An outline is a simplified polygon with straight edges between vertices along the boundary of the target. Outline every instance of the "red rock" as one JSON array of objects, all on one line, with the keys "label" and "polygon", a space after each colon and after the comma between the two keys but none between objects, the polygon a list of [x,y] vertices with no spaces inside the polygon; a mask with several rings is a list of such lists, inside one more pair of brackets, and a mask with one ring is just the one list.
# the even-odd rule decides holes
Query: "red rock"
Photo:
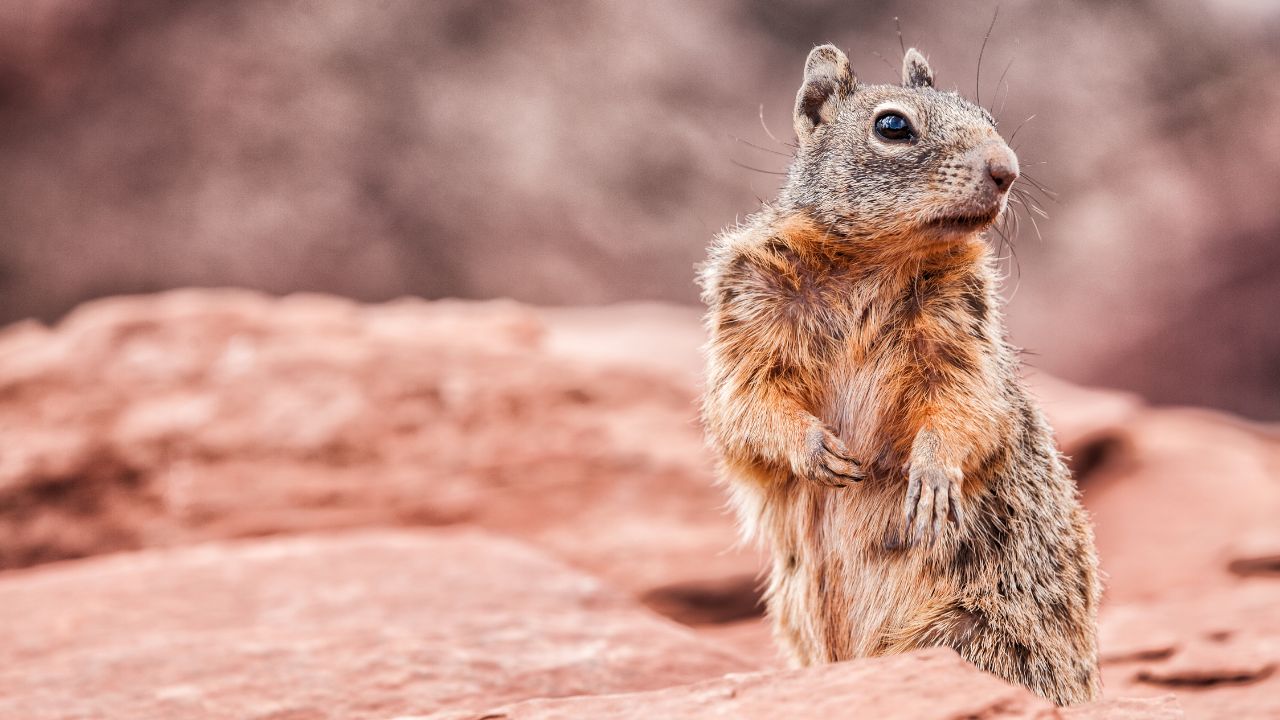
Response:
[{"label": "red rock", "polygon": [[1280,674],[1276,673],[1280,650],[1280,584],[1254,581],[1177,596],[1166,600],[1105,606],[1100,619],[1104,685],[1110,696],[1176,693],[1184,707],[1197,718],[1280,718]]},{"label": "red rock", "polygon": [[[720,717],[769,720],[780,718],[908,718],[919,720],[962,718],[1054,718],[1057,712],[1050,703],[967,664],[950,650],[934,649],[910,654],[818,666],[800,670],[738,675],[691,685],[643,693],[528,701],[491,709],[481,716],[513,720],[666,718],[670,719]],[[476,714],[449,712],[430,716],[432,720],[471,720]]]},{"label": "red rock", "polygon": [[471,532],[364,532],[203,545],[174,550],[150,550],[0,574],[0,717],[29,720],[60,718],[381,718],[453,708],[479,707],[526,698],[646,690],[718,676],[747,667],[677,625],[648,613],[597,581],[514,542]]},{"label": "red rock", "polygon": [[[91,303],[51,330],[29,322],[0,331],[0,425],[7,445],[0,457],[0,569],[128,549],[327,528],[468,523],[527,540],[735,649],[750,668],[777,667],[765,625],[752,616],[758,555],[732,548],[736,538],[695,420],[700,334],[697,311],[659,306],[539,311],[508,303],[428,303],[410,300],[371,307],[317,295],[274,299],[241,291],[184,291]],[[1178,654],[1225,633],[1231,638],[1280,636],[1272,588],[1276,517],[1280,517],[1280,440],[1267,430],[1214,413],[1144,407],[1130,395],[1082,390],[1036,374],[1031,379],[1067,453],[1074,455],[1108,580],[1101,641],[1109,695],[1164,693],[1169,688],[1135,679],[1143,667],[1149,679],[1181,677],[1174,664],[1194,657],[1206,672],[1223,675],[1238,658]],[[1189,709],[1266,714],[1280,696],[1275,675],[1241,683],[1175,687]]]},{"label": "red rock", "polygon": [[1141,666],[1134,675],[1137,681],[1170,687],[1204,687],[1219,684],[1243,684],[1256,682],[1271,676],[1280,661],[1280,648],[1272,642],[1253,639],[1239,639],[1228,636],[1220,639],[1198,640],[1182,644],[1169,659],[1155,658]]},{"label": "red rock", "polygon": [[700,636],[710,639],[718,645],[730,650],[738,657],[750,662],[751,666],[760,669],[782,669],[786,667],[786,660],[778,646],[773,639],[771,625],[767,618],[761,617],[734,622],[705,624],[694,626]]},{"label": "red rock", "polygon": [[1228,550],[1227,569],[1234,574],[1243,577],[1280,577],[1280,527],[1259,528],[1237,539]]},{"label": "red rock", "polygon": [[1092,442],[1119,432],[1145,408],[1140,398],[1130,393],[1084,387],[1063,381],[1041,372],[1028,372],[1027,379],[1033,395],[1050,419],[1059,443],[1068,455],[1078,454],[1079,449]]},{"label": "red rock", "polygon": [[1232,562],[1239,559],[1239,540],[1275,527],[1280,516],[1280,486],[1275,459],[1279,444],[1271,432],[1209,411],[1154,409],[1140,412],[1124,427],[1124,449],[1081,481],[1084,501],[1093,516],[1101,562],[1108,575],[1106,591],[1108,601],[1122,602],[1204,591],[1207,587],[1225,587],[1235,584]]},{"label": "red rock", "polygon": [[1078,706],[1063,708],[1059,711],[1064,720],[1175,720],[1186,717],[1175,695],[1163,695],[1149,698],[1128,698],[1110,699]]},{"label": "red rock", "polygon": [[[712,479],[696,418],[691,380],[666,378],[670,369],[591,352],[593,324],[567,325],[552,332],[535,311],[509,303],[397,302],[373,307],[316,295],[273,299],[245,291],[193,291],[91,302],[51,331],[27,323],[0,334],[0,421],[10,450],[0,462],[0,568],[124,549],[321,528],[469,522],[528,539],[636,593],[673,582],[751,574],[759,568],[755,554],[732,550],[736,534]],[[696,318],[689,316],[689,351],[695,353]]]},{"label": "red rock", "polygon": [[[1206,720],[1216,720],[1269,719],[1280,718],[1280,677],[1273,673],[1269,677],[1244,683],[1218,683],[1205,686],[1178,686],[1174,692],[1180,705],[1190,717]],[[1122,682],[1108,681],[1108,691],[1114,695],[1137,696],[1160,696],[1171,691],[1168,686],[1139,684],[1135,686]],[[1104,678],[1109,675],[1104,671]]]},{"label": "red rock", "polygon": [[1141,602],[1107,606],[1103,611],[1099,624],[1099,637],[1100,655],[1103,662],[1126,662],[1167,658],[1178,648],[1182,640],[1177,627],[1168,625],[1168,620],[1153,612],[1148,605]]},{"label": "red rock", "polygon": [[[667,719],[721,717],[768,720],[779,718],[899,718],[917,720],[965,718],[1001,720],[1037,719],[1173,720],[1184,717],[1174,697],[1110,700],[1072,708],[1058,708],[1027,691],[974,668],[948,649],[930,649],[903,655],[858,660],[794,670],[747,674],[648,692],[555,699],[536,699],[490,709],[478,717],[508,720],[536,720],[660,718]],[[423,720],[475,720],[476,712],[437,713]]]}]

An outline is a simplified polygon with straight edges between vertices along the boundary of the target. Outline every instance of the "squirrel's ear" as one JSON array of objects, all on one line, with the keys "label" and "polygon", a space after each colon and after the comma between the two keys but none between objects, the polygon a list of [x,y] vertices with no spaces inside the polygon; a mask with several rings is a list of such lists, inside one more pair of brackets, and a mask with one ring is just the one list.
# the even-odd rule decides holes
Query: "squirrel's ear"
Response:
[{"label": "squirrel's ear", "polygon": [[910,48],[904,56],[902,73],[903,79],[903,85],[910,88],[933,87],[934,81],[933,73],[924,56],[916,48]]},{"label": "squirrel's ear", "polygon": [[807,139],[818,125],[831,122],[835,114],[834,101],[849,95],[854,90],[855,82],[847,56],[835,46],[829,44],[816,47],[810,52],[805,65],[803,84],[797,95],[794,117],[795,130],[801,140]]}]

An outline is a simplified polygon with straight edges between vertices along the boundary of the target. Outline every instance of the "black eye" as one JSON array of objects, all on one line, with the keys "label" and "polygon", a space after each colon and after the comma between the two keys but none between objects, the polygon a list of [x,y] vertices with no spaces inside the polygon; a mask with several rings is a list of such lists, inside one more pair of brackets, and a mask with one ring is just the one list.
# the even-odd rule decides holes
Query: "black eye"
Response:
[{"label": "black eye", "polygon": [[914,130],[908,120],[900,114],[894,113],[886,113],[875,120],[875,131],[878,136],[885,140],[899,142],[912,140],[915,136]]}]

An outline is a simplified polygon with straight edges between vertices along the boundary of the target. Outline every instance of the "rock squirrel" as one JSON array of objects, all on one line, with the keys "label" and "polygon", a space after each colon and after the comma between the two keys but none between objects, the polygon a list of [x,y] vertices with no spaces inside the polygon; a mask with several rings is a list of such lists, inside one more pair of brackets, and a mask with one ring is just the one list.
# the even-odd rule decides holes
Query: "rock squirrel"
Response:
[{"label": "rock squirrel", "polygon": [[794,111],[797,151],[780,196],[742,224],[718,235],[700,272],[709,335],[703,417],[745,534],[760,539],[772,556],[766,603],[779,642],[799,666],[947,645],[978,666],[1062,705],[1096,699],[1100,690],[1096,643],[1097,565],[1091,526],[1047,423],[1020,380],[1017,353],[1004,339],[993,256],[982,235],[1005,211],[1010,185],[1019,177],[1018,159],[998,133],[990,113],[953,93],[936,90],[926,58],[913,48],[904,57],[902,86],[859,84],[843,51],[826,44],[809,53]]}]

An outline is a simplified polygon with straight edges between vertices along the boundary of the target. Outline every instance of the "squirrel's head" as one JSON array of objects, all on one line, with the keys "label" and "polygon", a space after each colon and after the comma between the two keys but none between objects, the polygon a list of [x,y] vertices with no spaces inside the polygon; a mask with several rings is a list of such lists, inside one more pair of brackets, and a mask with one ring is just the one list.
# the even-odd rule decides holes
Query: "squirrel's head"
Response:
[{"label": "squirrel's head", "polygon": [[981,231],[995,221],[1006,206],[1009,189],[1019,173],[1017,158],[997,132],[991,113],[953,93],[934,89],[932,72],[923,55],[913,48],[904,55],[902,85],[859,85],[844,52],[831,45],[822,45],[809,53],[793,116],[799,147],[784,194],[789,201],[815,211],[821,218],[858,234],[879,237],[908,236],[944,240]]}]

